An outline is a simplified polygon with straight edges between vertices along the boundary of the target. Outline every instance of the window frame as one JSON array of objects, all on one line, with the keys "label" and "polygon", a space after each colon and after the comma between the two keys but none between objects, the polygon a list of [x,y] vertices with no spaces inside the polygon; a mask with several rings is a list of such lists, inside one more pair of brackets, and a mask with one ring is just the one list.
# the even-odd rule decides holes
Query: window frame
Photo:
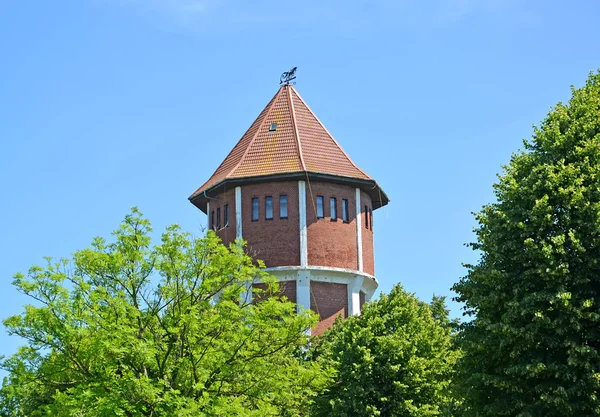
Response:
[{"label": "window frame", "polygon": [[337,198],[335,197],[330,197],[330,220],[333,221],[337,221],[338,217],[337,212]]},{"label": "window frame", "polygon": [[[322,219],[325,217],[324,214],[324,197],[321,195],[317,195],[316,198],[316,218],[318,219]],[[320,203],[320,208],[319,205],[319,201]]]},{"label": "window frame", "polygon": [[[282,219],[288,219],[289,211],[289,200],[287,195],[280,195],[279,198],[279,218]],[[285,216],[282,216],[282,199],[285,200]]]},{"label": "window frame", "polygon": [[[272,196],[265,196],[265,220],[273,220],[273,216],[274,212],[273,207],[273,200]],[[269,211],[268,213],[269,207],[269,202],[270,204],[270,218],[269,215]]]},{"label": "window frame", "polygon": [[254,196],[251,200],[251,221],[255,222],[259,220],[260,215],[259,198]]},{"label": "window frame", "polygon": [[349,210],[348,199],[342,199],[342,219],[344,223],[349,223]]}]

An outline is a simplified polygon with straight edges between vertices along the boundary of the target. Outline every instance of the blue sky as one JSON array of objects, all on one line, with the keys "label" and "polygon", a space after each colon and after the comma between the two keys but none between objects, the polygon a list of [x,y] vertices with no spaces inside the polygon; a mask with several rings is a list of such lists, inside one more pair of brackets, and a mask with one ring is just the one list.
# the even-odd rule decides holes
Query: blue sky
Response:
[{"label": "blue sky", "polygon": [[[93,236],[108,236],[132,206],[138,206],[153,221],[157,235],[168,224],[177,223],[190,232],[200,233],[206,217],[186,200],[212,173],[276,91],[280,73],[298,65],[297,90],[357,164],[379,182],[392,202],[375,213],[376,274],[385,293],[398,281],[427,301],[433,293],[452,296],[449,288],[465,273],[460,263],[476,261],[477,256],[462,244],[473,240],[473,212],[494,199],[492,185],[500,168],[556,102],[570,98],[569,85],[582,86],[589,72],[600,68],[600,3],[591,1],[445,0],[364,0],[291,2],[218,0],[71,0],[53,1],[0,0],[0,231],[0,318],[18,313],[27,300],[11,287],[12,275],[42,261],[43,256],[65,257],[89,245]],[[12,353],[20,342],[0,331],[0,354]],[[451,303],[452,313],[460,316],[459,306]]]}]

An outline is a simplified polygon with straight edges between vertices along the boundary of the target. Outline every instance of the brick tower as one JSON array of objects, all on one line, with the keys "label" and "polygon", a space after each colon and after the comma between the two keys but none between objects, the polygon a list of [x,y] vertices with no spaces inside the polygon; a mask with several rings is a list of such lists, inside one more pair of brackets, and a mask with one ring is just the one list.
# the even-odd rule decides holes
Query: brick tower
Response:
[{"label": "brick tower", "polygon": [[390,201],[374,180],[356,166],[291,85],[283,85],[210,178],[189,197],[190,201],[208,216],[208,227],[215,230],[226,245],[239,237],[247,241],[249,252],[265,262],[268,271],[280,281],[283,293],[300,308],[310,308],[320,316],[320,321],[312,334],[320,334],[340,315],[359,314],[363,304],[370,299],[378,285],[374,275],[373,212]]}]

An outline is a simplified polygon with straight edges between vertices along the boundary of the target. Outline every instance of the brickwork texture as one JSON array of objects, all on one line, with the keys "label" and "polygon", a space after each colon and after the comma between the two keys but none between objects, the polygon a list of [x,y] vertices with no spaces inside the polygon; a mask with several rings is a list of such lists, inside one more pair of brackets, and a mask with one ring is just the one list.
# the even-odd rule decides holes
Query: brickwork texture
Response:
[{"label": "brickwork texture", "polygon": [[345,318],[348,316],[348,290],[346,284],[311,281],[310,285],[311,301],[311,310],[318,314],[320,318],[318,324],[312,330],[312,335],[320,335],[333,324],[338,316]]}]

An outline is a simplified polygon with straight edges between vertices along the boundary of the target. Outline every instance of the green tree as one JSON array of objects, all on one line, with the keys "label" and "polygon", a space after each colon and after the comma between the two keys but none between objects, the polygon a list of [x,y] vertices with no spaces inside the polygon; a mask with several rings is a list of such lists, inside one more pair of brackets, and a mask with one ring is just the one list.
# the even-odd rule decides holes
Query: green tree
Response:
[{"label": "green tree", "polygon": [[[276,282],[261,271],[245,253],[242,245],[223,246],[212,231],[202,238],[195,238],[173,226],[167,228],[159,245],[151,246],[150,224],[135,208],[115,233],[113,243],[96,237],[91,248],[75,252],[72,261],[48,262],[45,267],[33,267],[26,276],[18,274],[13,281],[17,289],[35,300],[23,312],[3,321],[9,333],[23,338],[27,342],[16,354],[1,363],[9,373],[0,392],[0,414],[6,416],[60,415],[67,416],[303,416],[312,394],[326,381],[326,374],[319,364],[303,360],[309,341],[305,330],[316,322],[311,313],[297,314],[293,303],[275,296]],[[244,296],[247,287],[258,277],[269,284],[259,303],[252,304]]]},{"label": "green tree", "polygon": [[407,416],[414,417],[442,415],[453,403],[449,390],[453,369],[458,353],[454,348],[450,330],[451,324],[441,298],[435,298],[431,307],[403,289],[401,285],[396,285],[388,295],[383,295],[376,301],[366,304],[360,316],[354,316],[335,324],[316,345],[314,353],[318,361],[336,370],[334,381],[325,393],[317,398],[314,409],[314,416]]},{"label": "green tree", "polygon": [[462,325],[460,340],[464,356],[459,362],[461,371],[460,386],[465,398],[464,416],[600,416],[600,249],[600,73],[591,74],[584,87],[572,90],[572,97],[566,105],[560,103],[552,109],[539,128],[535,127],[532,139],[524,142],[524,150],[514,154],[494,187],[497,202],[485,206],[476,216],[479,225],[476,230],[477,242],[470,245],[482,255],[477,265],[468,265],[468,274],[453,287],[472,320]]}]

